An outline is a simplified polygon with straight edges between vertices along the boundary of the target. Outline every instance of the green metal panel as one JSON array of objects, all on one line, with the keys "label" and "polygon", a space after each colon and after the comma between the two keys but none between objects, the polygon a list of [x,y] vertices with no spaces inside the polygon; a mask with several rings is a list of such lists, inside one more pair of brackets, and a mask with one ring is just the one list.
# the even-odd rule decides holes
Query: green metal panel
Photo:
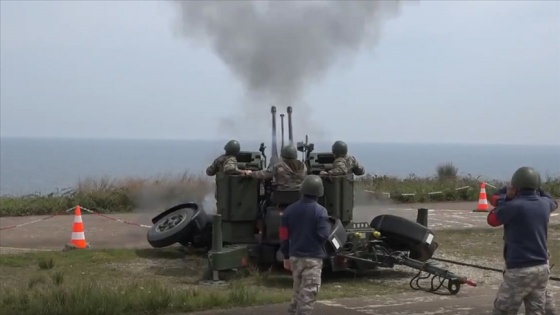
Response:
[{"label": "green metal panel", "polygon": [[323,179],[324,189],[324,196],[320,198],[319,203],[323,205],[327,210],[328,214],[341,220],[341,222],[345,224],[349,222],[353,219],[354,193],[354,182],[351,176],[340,176],[336,177],[326,177]]},{"label": "green metal panel", "polygon": [[210,251],[208,254],[208,258],[210,263],[211,269],[216,271],[233,269],[247,266],[249,257],[248,252],[247,246],[241,245],[233,245],[224,247],[219,251]]},{"label": "green metal panel", "polygon": [[222,226],[223,242],[233,244],[240,243],[245,243],[249,244],[256,243],[255,232],[256,224],[254,220],[252,221],[238,221],[234,222],[230,221],[226,222],[222,222]]},{"label": "green metal panel", "polygon": [[341,204],[340,208],[341,214],[341,222],[351,222],[353,219],[354,197],[354,181],[353,176],[346,176],[340,178],[341,195]]},{"label": "green metal panel", "polygon": [[217,202],[217,213],[222,215],[224,221],[254,221],[256,217],[258,209],[259,180],[254,178],[234,175],[218,175],[216,182]]}]

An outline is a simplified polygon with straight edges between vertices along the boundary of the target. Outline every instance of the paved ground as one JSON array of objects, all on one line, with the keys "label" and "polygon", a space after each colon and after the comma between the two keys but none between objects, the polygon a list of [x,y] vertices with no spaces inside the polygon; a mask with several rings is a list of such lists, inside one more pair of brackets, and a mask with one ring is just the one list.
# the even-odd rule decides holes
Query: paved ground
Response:
[{"label": "paved ground", "polygon": [[[473,213],[472,211],[476,206],[477,202],[460,202],[453,203],[415,204],[397,205],[393,204],[360,206],[355,207],[354,222],[362,221],[369,222],[374,217],[381,214],[389,213],[415,220],[418,207],[430,208],[429,217],[429,226],[433,229],[486,227],[486,213]],[[51,218],[35,223],[9,229],[0,230],[0,247],[43,249],[61,249],[70,239],[72,229],[73,215],[65,215]],[[115,221],[103,217],[82,212],[86,239],[93,248],[127,248],[149,247],[146,238],[147,228]],[[145,225],[151,225],[151,219],[156,213],[144,213],[117,214],[109,216],[117,219]],[[46,218],[46,216],[30,216],[26,217],[0,217],[0,228],[31,222],[39,219]],[[554,223],[560,223],[560,216],[555,213],[551,220]]]},{"label": "paved ground", "polygon": [[[423,292],[413,292],[401,294],[397,296],[390,296],[344,299],[318,302],[313,314],[330,315],[362,315],[366,314],[385,315],[411,315],[415,314],[432,315],[483,315],[490,314],[495,296],[497,287],[475,288],[463,287],[457,296],[441,296]],[[218,310],[203,312],[189,313],[195,315],[259,315],[263,314],[272,315],[282,315],[287,314],[285,304],[240,309]],[[550,287],[554,293],[556,304],[560,306],[560,287]],[[524,314],[523,308],[519,313]]]}]

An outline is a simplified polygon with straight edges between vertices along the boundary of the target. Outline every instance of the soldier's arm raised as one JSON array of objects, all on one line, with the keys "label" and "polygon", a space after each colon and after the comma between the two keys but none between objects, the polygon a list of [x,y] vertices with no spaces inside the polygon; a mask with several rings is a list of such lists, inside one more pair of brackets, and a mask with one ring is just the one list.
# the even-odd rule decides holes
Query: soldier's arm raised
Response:
[{"label": "soldier's arm raised", "polygon": [[356,158],[352,156],[352,164],[353,162],[352,172],[356,175],[360,176],[365,174],[365,170],[363,166],[358,162]]},{"label": "soldier's arm raised", "polygon": [[235,157],[231,156],[229,158],[228,156],[224,162],[224,173],[225,173],[229,175],[236,175],[241,174],[241,171],[238,169],[237,165],[237,161]]},{"label": "soldier's arm raised", "polygon": [[551,212],[553,212],[558,208],[558,204],[554,197],[549,193],[545,191],[541,188],[539,188],[538,192],[540,196],[546,198],[548,202],[549,201],[551,209]]},{"label": "soldier's arm raised", "polygon": [[504,202],[495,208],[488,214],[487,219],[487,223],[491,226],[496,227],[504,224],[508,224],[516,214],[517,207],[516,207],[509,202]]},{"label": "soldier's arm raised", "polygon": [[345,160],[342,158],[338,158],[334,160],[333,164],[333,168],[329,171],[328,172],[329,175],[337,176],[346,175],[347,173],[347,166]]},{"label": "soldier's arm raised", "polygon": [[215,176],[218,171],[218,162],[219,158],[216,158],[212,163],[211,165],[207,167],[206,172],[207,175],[210,176]]}]

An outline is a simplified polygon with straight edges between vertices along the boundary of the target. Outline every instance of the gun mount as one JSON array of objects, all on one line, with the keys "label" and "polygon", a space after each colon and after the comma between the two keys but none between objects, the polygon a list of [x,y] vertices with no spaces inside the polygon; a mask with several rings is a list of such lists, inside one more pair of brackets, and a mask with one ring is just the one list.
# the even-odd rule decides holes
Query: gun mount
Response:
[{"label": "gun mount", "polygon": [[[155,248],[170,246],[175,243],[208,250],[209,273],[215,281],[219,271],[244,267],[251,263],[267,266],[282,264],[283,258],[280,252],[279,230],[283,209],[300,198],[299,191],[278,190],[271,181],[244,176],[217,174],[216,179],[216,194],[217,214],[212,217],[194,202],[180,204],[161,213],[152,219],[154,226],[148,231],[147,240]],[[457,294],[462,284],[476,285],[471,281],[428,262],[438,247],[434,234],[427,226],[427,209],[419,209],[417,222],[393,215],[380,215],[373,218],[371,222],[353,222],[354,198],[354,176],[323,176],[324,196],[318,200],[327,210],[331,226],[331,234],[325,245],[327,256],[324,266],[332,271],[352,270],[356,271],[371,270],[379,267],[392,268],[396,265],[405,265],[440,279],[440,287],[446,287],[451,294]],[[256,171],[268,169],[279,161],[276,131],[276,107],[272,105],[272,135],[270,159],[267,166],[266,146],[262,142],[258,151],[242,151],[237,155],[238,168]],[[306,135],[305,141],[297,142],[296,147],[307,167],[308,174],[318,174],[333,167],[334,157],[331,152],[314,152],[314,147]],[[292,108],[287,106],[288,126],[288,143],[293,146]],[[284,143],[284,120],[281,114],[282,146]]]}]

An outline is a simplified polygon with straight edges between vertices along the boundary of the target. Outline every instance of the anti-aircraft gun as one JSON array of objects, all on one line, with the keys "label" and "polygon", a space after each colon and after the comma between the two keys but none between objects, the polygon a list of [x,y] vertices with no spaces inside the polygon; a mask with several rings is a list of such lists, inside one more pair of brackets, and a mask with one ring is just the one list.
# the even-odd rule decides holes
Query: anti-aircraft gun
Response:
[{"label": "anti-aircraft gun", "polygon": [[[157,248],[169,246],[175,243],[207,249],[209,266],[213,280],[217,280],[219,271],[242,268],[253,262],[260,265],[281,265],[283,258],[280,252],[279,230],[283,209],[300,198],[299,191],[278,190],[273,180],[263,180],[248,176],[217,174],[216,179],[216,194],[217,214],[211,216],[195,202],[187,202],[168,209],[152,219],[153,225],[147,235],[148,243]],[[324,195],[317,201],[327,209],[331,226],[331,234],[325,245],[327,256],[324,266],[333,272],[346,270],[361,271],[380,267],[391,268],[397,265],[405,265],[420,271],[411,282],[411,287],[419,289],[418,280],[432,277],[432,292],[444,286],[452,294],[457,294],[462,284],[476,285],[468,279],[456,275],[429,262],[438,246],[433,232],[427,228],[427,209],[420,209],[417,222],[393,215],[379,215],[370,222],[353,222],[354,196],[354,176],[323,176]],[[276,119],[276,106],[271,106],[272,130],[271,153],[269,162],[265,154],[266,146],[262,142],[258,151],[241,151],[237,156],[238,168],[256,171],[268,170],[279,161],[277,142]],[[331,152],[314,152],[314,143],[309,143],[306,135],[305,140],[294,145],[302,155],[302,161],[306,164],[309,174],[318,174],[333,167],[334,157]],[[293,145],[292,107],[287,107],[288,125],[288,144]],[[281,115],[282,141],[284,145],[284,119]],[[439,277],[439,283],[434,289],[434,280]],[[427,277],[419,278],[422,272],[428,273]]]}]

